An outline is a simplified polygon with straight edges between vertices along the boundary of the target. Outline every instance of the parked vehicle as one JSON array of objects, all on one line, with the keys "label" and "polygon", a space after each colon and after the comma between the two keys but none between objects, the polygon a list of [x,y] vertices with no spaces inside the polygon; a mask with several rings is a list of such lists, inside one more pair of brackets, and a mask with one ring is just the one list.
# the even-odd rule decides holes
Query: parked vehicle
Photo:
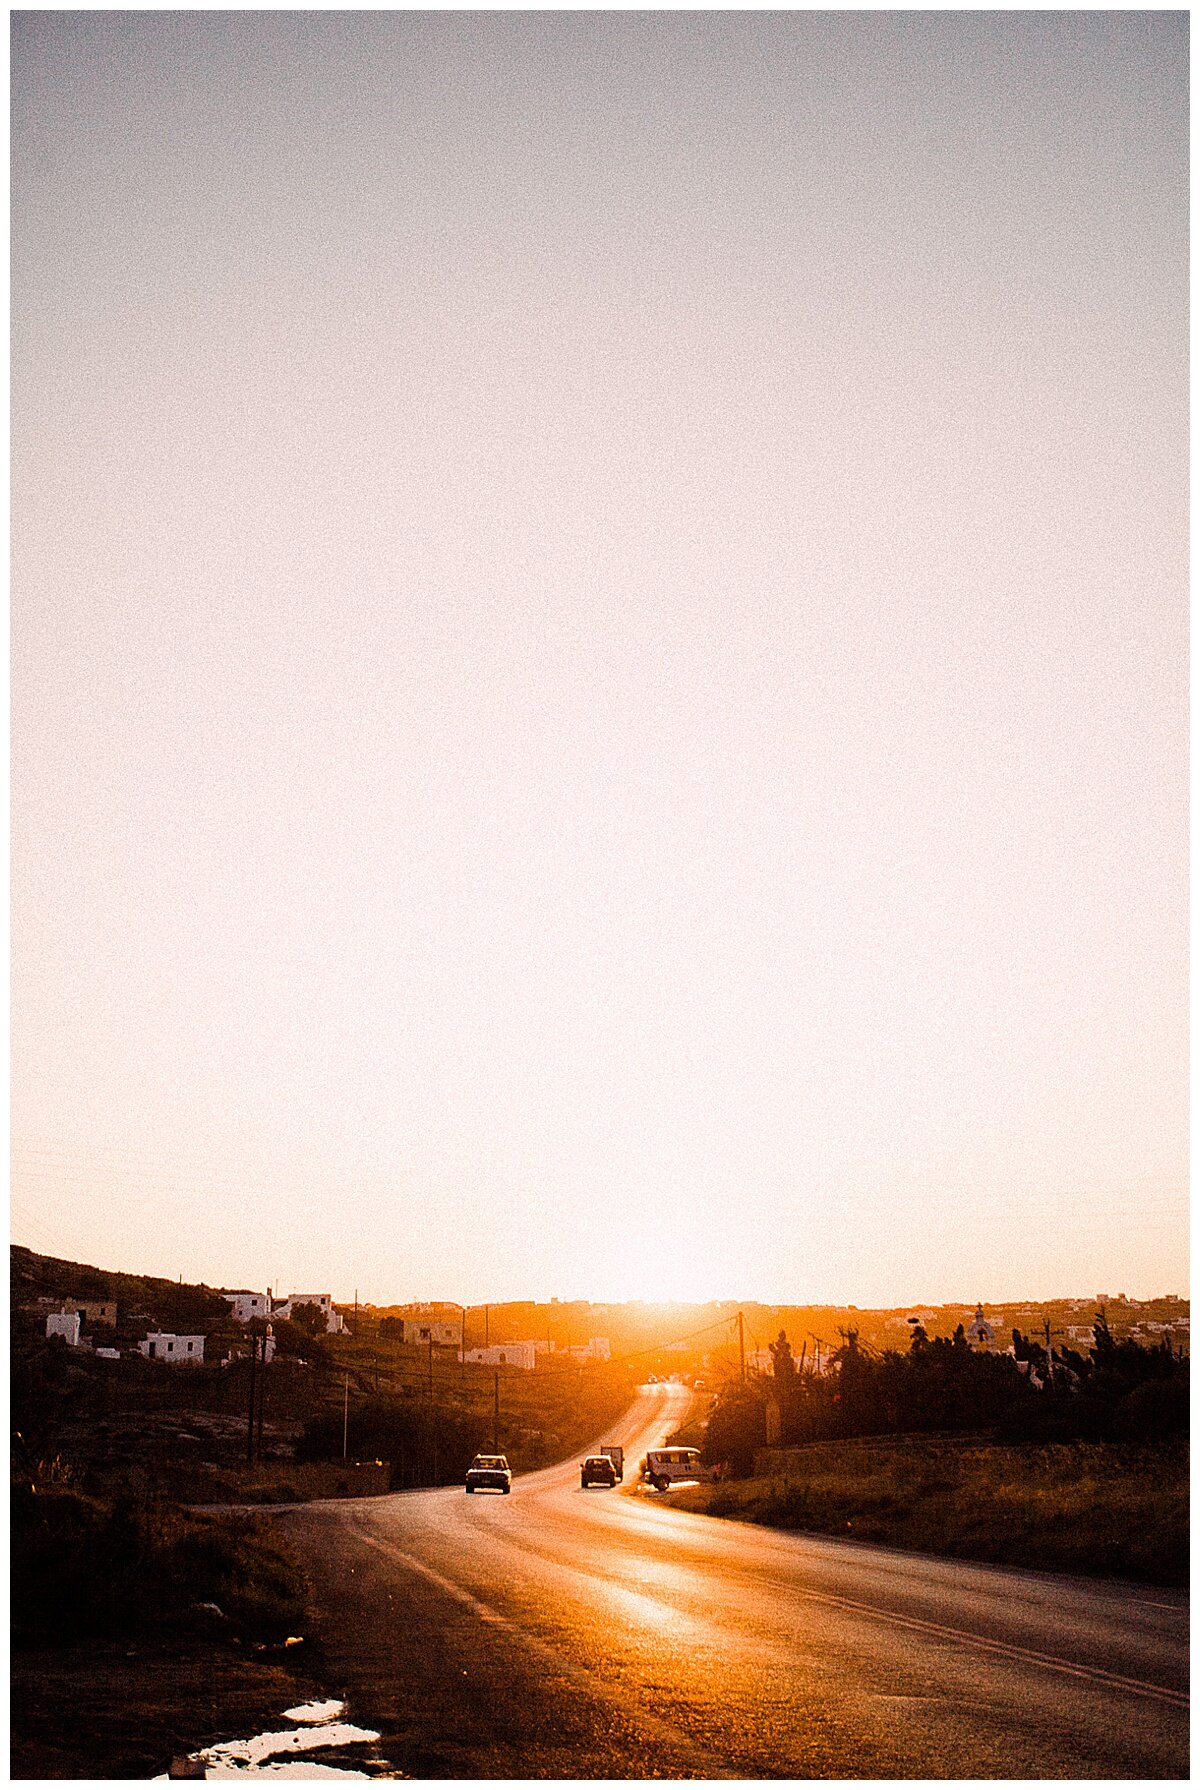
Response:
[{"label": "parked vehicle", "polygon": [[610,1488],[617,1484],[617,1474],[613,1461],[606,1453],[587,1457],[583,1462],[581,1468],[581,1488],[586,1489],[594,1483]]},{"label": "parked vehicle", "polygon": [[507,1494],[511,1492],[511,1470],[504,1456],[477,1455],[466,1473],[465,1491],[469,1494],[482,1489],[495,1489]]},{"label": "parked vehicle", "polygon": [[655,1490],[664,1491],[669,1485],[684,1482],[708,1482],[712,1476],[708,1468],[702,1465],[699,1450],[688,1447],[673,1447],[649,1451],[643,1466],[643,1476]]},{"label": "parked vehicle", "polygon": [[624,1450],[622,1445],[601,1445],[600,1453],[608,1457],[612,1462],[616,1472],[617,1479],[623,1481]]}]

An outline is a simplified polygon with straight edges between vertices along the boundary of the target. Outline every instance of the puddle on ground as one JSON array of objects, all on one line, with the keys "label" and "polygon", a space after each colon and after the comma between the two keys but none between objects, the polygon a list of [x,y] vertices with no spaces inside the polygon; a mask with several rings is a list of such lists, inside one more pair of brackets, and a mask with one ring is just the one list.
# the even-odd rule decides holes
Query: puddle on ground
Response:
[{"label": "puddle on ground", "polygon": [[298,1723],[311,1724],[322,1724],[334,1721],[343,1714],[345,1706],[343,1702],[336,1700],[328,1700],[323,1702],[311,1702],[288,1709],[283,1712],[284,1719]]},{"label": "puddle on ground", "polygon": [[[379,1733],[340,1720],[346,1706],[341,1701],[329,1700],[299,1705],[283,1712],[283,1719],[302,1725],[284,1730],[266,1732],[249,1739],[218,1743],[173,1762],[170,1773],[161,1775],[153,1781],[186,1778],[216,1779],[249,1776],[267,1776],[313,1779],[365,1779],[382,1776],[398,1776],[383,1761],[365,1755],[380,1738]],[[344,1750],[349,1756],[339,1763],[330,1762],[325,1755],[319,1759],[304,1755]]]}]

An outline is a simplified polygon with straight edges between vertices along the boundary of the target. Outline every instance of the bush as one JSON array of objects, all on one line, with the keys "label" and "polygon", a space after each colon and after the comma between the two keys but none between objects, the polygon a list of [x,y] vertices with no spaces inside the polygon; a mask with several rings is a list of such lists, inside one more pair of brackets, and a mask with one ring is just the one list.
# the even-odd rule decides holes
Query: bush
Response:
[{"label": "bush", "polygon": [[[350,1458],[387,1461],[392,1467],[392,1486],[454,1483],[462,1480],[473,1457],[491,1446],[488,1419],[479,1413],[441,1406],[431,1407],[423,1397],[411,1398],[375,1398],[349,1410],[346,1447]],[[343,1411],[330,1409],[308,1423],[295,1450],[297,1461],[341,1459],[343,1451]]]},{"label": "bush", "polygon": [[1161,1437],[1181,1436],[1188,1432],[1190,1420],[1189,1386],[1185,1378],[1149,1381],[1137,1387],[1122,1398],[1114,1410],[1110,1432],[1113,1439],[1152,1442]]}]

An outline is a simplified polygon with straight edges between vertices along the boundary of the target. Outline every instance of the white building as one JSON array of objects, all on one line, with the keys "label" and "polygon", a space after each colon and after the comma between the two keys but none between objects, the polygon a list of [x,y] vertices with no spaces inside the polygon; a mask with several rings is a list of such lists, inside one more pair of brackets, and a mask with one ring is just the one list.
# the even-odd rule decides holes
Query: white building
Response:
[{"label": "white building", "polygon": [[243,1324],[257,1318],[271,1316],[271,1302],[268,1294],[245,1291],[236,1292],[226,1292],[221,1295],[232,1307],[232,1316],[236,1322]]},{"label": "white building", "polygon": [[303,1306],[318,1306],[325,1317],[327,1334],[339,1333],[345,1330],[344,1319],[333,1308],[331,1295],[327,1293],[291,1293],[283,1303],[275,1306],[274,1315],[284,1318],[291,1319],[296,1308]]},{"label": "white building", "polygon": [[148,1358],[178,1364],[203,1365],[205,1337],[201,1335],[179,1335],[172,1333],[151,1332],[138,1346],[139,1352]]},{"label": "white building", "polygon": [[459,1359],[466,1362],[496,1367],[508,1366],[530,1371],[535,1367],[537,1352],[535,1344],[530,1341],[517,1341],[468,1350],[459,1354]]},{"label": "white building", "polygon": [[[458,1347],[462,1339],[462,1329],[460,1321],[404,1318],[402,1341],[406,1344],[428,1345]],[[475,1351],[467,1353],[467,1360],[473,1359]]]},{"label": "white building", "polygon": [[74,1347],[79,1344],[80,1332],[80,1313],[76,1310],[68,1312],[56,1312],[48,1314],[46,1318],[46,1337],[61,1336],[66,1339],[68,1346]]}]

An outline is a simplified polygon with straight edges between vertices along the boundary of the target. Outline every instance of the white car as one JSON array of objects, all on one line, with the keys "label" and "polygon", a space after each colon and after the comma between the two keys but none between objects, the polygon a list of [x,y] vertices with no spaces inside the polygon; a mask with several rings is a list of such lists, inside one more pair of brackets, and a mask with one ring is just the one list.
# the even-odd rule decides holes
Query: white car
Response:
[{"label": "white car", "polygon": [[466,1473],[465,1491],[469,1494],[482,1489],[494,1489],[506,1494],[511,1492],[511,1471],[505,1457],[497,1455],[477,1455]]}]

